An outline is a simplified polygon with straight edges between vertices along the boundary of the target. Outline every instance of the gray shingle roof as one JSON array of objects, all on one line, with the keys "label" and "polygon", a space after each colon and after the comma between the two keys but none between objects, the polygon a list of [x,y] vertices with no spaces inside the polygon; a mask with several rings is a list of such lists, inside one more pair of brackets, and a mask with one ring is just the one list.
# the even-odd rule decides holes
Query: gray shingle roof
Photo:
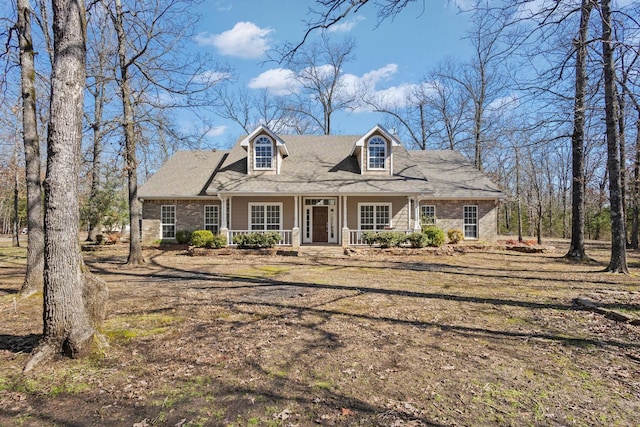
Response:
[{"label": "gray shingle roof", "polygon": [[403,146],[394,147],[394,175],[362,175],[355,157],[350,155],[354,145],[361,136],[311,135],[289,135],[281,137],[285,142],[290,155],[283,162],[280,174],[260,172],[247,173],[246,151],[236,143],[206,192],[210,194],[221,192],[252,193],[303,193],[307,194],[332,193],[346,194],[351,193],[389,192],[416,193],[429,191],[429,187],[424,176]]},{"label": "gray shingle roof", "polygon": [[410,151],[411,156],[419,166],[434,192],[433,197],[438,198],[467,199],[503,199],[504,195],[499,188],[484,174],[476,169],[461,153],[450,150],[426,150],[424,151]]},{"label": "gray shingle roof", "polygon": [[343,194],[384,193],[422,194],[426,197],[460,199],[500,199],[505,196],[488,177],[474,168],[460,153],[448,150],[409,151],[403,146],[393,147],[394,175],[372,174],[362,175],[356,158],[351,155],[354,144],[362,136],[347,136],[288,135],[282,136],[290,155],[283,161],[280,175],[261,172],[247,173],[247,151],[238,143],[229,151],[178,151],[138,190],[139,197],[143,199],[160,198],[190,198],[216,195],[220,193],[235,194]]},{"label": "gray shingle roof", "polygon": [[178,151],[143,185],[138,189],[138,197],[142,199],[161,198],[186,198],[206,195],[205,190],[214,171],[228,151],[195,150],[191,151]]}]

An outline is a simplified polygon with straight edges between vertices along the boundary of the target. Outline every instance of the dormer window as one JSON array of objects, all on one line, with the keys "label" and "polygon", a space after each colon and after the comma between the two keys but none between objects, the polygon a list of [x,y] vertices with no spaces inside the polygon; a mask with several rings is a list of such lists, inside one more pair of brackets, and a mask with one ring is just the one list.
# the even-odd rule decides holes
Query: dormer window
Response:
[{"label": "dormer window", "polygon": [[387,145],[386,141],[382,138],[378,136],[375,136],[368,140],[368,169],[385,169],[386,154],[387,150]]},{"label": "dormer window", "polygon": [[263,136],[259,136],[255,141],[254,145],[254,149],[255,169],[272,169],[273,155],[273,143],[269,137]]}]

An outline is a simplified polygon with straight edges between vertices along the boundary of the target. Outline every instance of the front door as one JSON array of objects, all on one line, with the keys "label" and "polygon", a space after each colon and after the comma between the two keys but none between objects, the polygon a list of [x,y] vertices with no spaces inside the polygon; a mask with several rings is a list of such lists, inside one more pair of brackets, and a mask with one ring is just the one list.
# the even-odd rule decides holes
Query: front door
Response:
[{"label": "front door", "polygon": [[328,210],[327,206],[314,206],[312,211],[313,235],[313,242],[328,242]]}]

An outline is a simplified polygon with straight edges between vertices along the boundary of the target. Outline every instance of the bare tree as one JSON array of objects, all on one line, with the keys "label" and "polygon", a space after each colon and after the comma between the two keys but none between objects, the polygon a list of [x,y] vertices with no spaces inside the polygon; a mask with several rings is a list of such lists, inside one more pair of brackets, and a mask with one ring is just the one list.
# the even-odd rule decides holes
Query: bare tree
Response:
[{"label": "bare tree", "polygon": [[279,96],[270,93],[268,89],[261,89],[256,92],[246,89],[234,92],[228,90],[227,85],[221,85],[216,89],[217,97],[221,104],[215,113],[219,116],[232,121],[239,125],[245,133],[249,133],[260,124],[265,124],[273,131],[278,134],[288,134],[292,133],[303,134],[312,128],[311,121],[288,109],[286,96]]},{"label": "bare tree", "polygon": [[43,285],[44,252],[44,238],[43,223],[40,155],[36,105],[36,84],[35,80],[36,72],[34,62],[35,51],[32,39],[31,20],[33,13],[29,0],[17,0],[17,19],[15,27],[18,37],[21,79],[22,119],[22,131],[25,160],[25,170],[27,194],[27,226],[29,230],[29,237],[27,247],[27,265],[25,279],[20,291],[21,296],[27,297],[42,289]]},{"label": "bare tree", "polygon": [[613,32],[610,0],[600,0],[602,27],[602,45],[604,73],[605,111],[607,149],[607,161],[609,176],[609,199],[611,214],[611,259],[605,271],[628,274],[629,272],[626,259],[626,227],[624,213],[621,179],[620,150],[620,143],[617,125],[616,98],[615,88],[616,80],[614,59]]},{"label": "bare tree", "polygon": [[85,117],[91,130],[91,188],[84,215],[88,225],[87,242],[95,241],[101,225],[101,217],[103,213],[99,205],[99,194],[101,189],[103,169],[103,151],[105,137],[116,125],[115,120],[108,120],[105,116],[105,112],[112,94],[111,86],[115,79],[114,73],[116,57],[111,28],[108,15],[100,3],[93,5],[88,21],[88,33],[89,45],[87,51],[87,91],[92,103],[93,108],[85,113]]},{"label": "bare tree", "polygon": [[566,257],[574,259],[583,260],[587,258],[585,247],[584,233],[585,227],[585,214],[584,210],[585,198],[584,132],[585,124],[585,103],[587,80],[587,55],[589,24],[591,12],[594,6],[594,0],[582,0],[580,12],[580,25],[578,35],[574,42],[576,51],[575,70],[575,89],[574,122],[573,131],[571,139],[572,145],[572,230],[570,247]]},{"label": "bare tree", "polygon": [[85,12],[83,3],[76,0],[53,0],[54,58],[52,72],[52,84],[47,157],[47,170],[44,186],[46,205],[44,220],[45,236],[44,267],[44,326],[43,339],[24,368],[26,372],[59,352],[71,357],[82,357],[90,351],[97,326],[104,317],[105,312],[106,288],[103,282],[92,276],[84,266],[77,237],[79,220],[78,197],[78,173],[82,134],[82,121],[86,58],[85,43]]},{"label": "bare tree", "polygon": [[212,71],[211,62],[192,54],[187,54],[181,46],[188,38],[194,27],[196,17],[192,12],[193,2],[184,0],[147,0],[143,2],[124,2],[120,0],[103,0],[115,30],[117,41],[118,70],[116,74],[122,105],[122,127],[124,146],[125,169],[128,177],[130,231],[128,265],[144,264],[140,239],[140,203],[137,196],[138,182],[138,150],[143,127],[154,127],[161,136],[175,137],[176,133],[165,119],[168,111],[177,108],[205,108],[214,104],[207,96],[209,89],[227,75],[216,66]]},{"label": "bare tree", "polygon": [[346,39],[341,43],[333,43],[326,33],[322,33],[320,40],[308,46],[308,48],[299,50],[291,60],[290,65],[295,73],[295,77],[301,88],[295,102],[289,104],[286,108],[288,112],[296,117],[306,118],[314,124],[320,132],[327,135],[332,133],[332,116],[337,111],[350,109],[356,99],[354,90],[347,88],[342,76],[344,72],[343,65],[353,59],[355,44],[354,39]]}]

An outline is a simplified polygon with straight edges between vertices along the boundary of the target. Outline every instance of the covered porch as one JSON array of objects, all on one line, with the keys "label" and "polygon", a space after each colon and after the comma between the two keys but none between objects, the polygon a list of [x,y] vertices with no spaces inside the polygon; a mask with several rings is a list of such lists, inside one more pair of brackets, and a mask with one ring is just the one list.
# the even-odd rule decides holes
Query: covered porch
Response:
[{"label": "covered porch", "polygon": [[231,245],[235,236],[257,232],[277,232],[280,236],[279,246],[298,247],[302,245],[332,245],[345,247],[363,245],[363,233],[367,231],[395,230],[409,233],[420,229],[419,195],[398,195],[390,194],[374,196],[370,194],[336,195],[319,194],[315,195],[294,195],[261,196],[251,195],[220,195],[221,205],[220,234],[227,235],[227,240]]}]

